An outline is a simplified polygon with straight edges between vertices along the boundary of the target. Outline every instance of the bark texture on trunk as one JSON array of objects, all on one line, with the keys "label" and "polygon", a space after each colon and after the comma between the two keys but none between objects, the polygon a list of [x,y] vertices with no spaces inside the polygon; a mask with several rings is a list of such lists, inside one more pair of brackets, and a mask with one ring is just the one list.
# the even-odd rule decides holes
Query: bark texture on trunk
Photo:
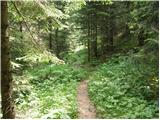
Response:
[{"label": "bark texture on trunk", "polygon": [[15,114],[14,109],[12,97],[12,78],[11,73],[10,56],[9,43],[9,39],[7,31],[8,27],[8,16],[7,1],[1,1],[1,87],[2,105],[2,114],[3,114],[2,118],[5,119],[11,119],[15,118]]}]

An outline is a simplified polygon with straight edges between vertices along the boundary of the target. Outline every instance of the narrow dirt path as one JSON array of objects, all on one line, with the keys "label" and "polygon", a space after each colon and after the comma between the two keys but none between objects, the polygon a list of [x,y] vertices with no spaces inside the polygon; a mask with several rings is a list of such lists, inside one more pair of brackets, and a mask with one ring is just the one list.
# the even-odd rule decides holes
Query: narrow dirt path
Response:
[{"label": "narrow dirt path", "polygon": [[78,93],[77,97],[78,103],[78,110],[79,114],[78,115],[79,119],[95,119],[96,117],[96,112],[94,106],[92,105],[88,95],[87,87],[88,85],[87,80],[83,80],[85,81],[80,82],[78,89]]}]

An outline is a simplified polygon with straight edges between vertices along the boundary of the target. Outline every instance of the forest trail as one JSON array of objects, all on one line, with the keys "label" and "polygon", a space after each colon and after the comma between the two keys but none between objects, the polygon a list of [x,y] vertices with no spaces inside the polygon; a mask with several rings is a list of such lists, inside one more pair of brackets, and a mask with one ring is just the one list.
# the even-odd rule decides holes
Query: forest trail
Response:
[{"label": "forest trail", "polygon": [[85,81],[81,81],[79,85],[77,95],[78,93],[77,97],[78,103],[78,118],[81,119],[95,119],[96,117],[96,111],[89,98],[87,88],[88,84],[87,80],[83,80]]}]

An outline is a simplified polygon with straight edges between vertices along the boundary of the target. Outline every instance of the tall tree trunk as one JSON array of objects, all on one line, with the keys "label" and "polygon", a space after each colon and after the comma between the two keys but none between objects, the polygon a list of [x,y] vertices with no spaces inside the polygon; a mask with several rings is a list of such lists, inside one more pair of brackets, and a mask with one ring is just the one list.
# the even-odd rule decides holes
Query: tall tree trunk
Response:
[{"label": "tall tree trunk", "polygon": [[[104,53],[106,54],[108,52],[109,44],[110,30],[110,19],[107,15],[105,18],[105,33],[106,31],[105,36],[105,40],[106,38],[105,42],[104,47],[105,45],[105,52]],[[107,7],[108,12],[109,11],[109,7]]]},{"label": "tall tree trunk", "polygon": [[[105,32],[106,26],[103,24],[101,24],[101,28],[102,36],[103,36],[101,40],[101,56],[103,59],[105,52],[105,42],[106,38],[105,40],[106,30]],[[105,19],[102,15],[101,20],[100,24],[101,23],[105,23]]]},{"label": "tall tree trunk", "polygon": [[93,50],[94,46],[94,33],[93,26],[94,28],[93,23],[93,13],[91,11],[90,18],[90,58],[92,59],[94,56],[94,48]]},{"label": "tall tree trunk", "polygon": [[87,43],[88,47],[88,61],[90,61],[90,14],[88,14],[88,39]]},{"label": "tall tree trunk", "polygon": [[109,6],[109,15],[110,13],[109,18],[109,30],[108,34],[109,32],[108,37],[108,50],[111,51],[113,50],[113,36],[114,22],[113,13],[111,9],[113,9],[111,7],[113,6]]},{"label": "tall tree trunk", "polygon": [[59,29],[57,28],[56,27],[55,34],[55,40],[56,44],[55,42],[56,46],[56,55],[59,59],[59,48],[58,37],[58,33]]},{"label": "tall tree trunk", "polygon": [[124,36],[127,42],[128,39],[129,41],[130,39],[130,30],[128,25],[129,19],[129,14],[131,10],[129,9],[131,9],[130,6],[130,1],[127,1],[125,2],[126,6],[126,11],[125,15],[126,13],[125,17],[126,21],[125,26],[125,31]]},{"label": "tall tree trunk", "polygon": [[111,20],[112,16],[110,19],[110,24],[109,22],[110,26],[109,30],[110,28],[109,32],[110,36],[109,34],[109,50],[112,51],[113,49],[113,21]]},{"label": "tall tree trunk", "polygon": [[97,32],[96,34],[97,30],[96,32],[97,27],[93,25],[97,23],[94,21],[94,19],[95,13],[91,13],[91,56],[92,58],[96,58],[97,56],[97,40],[96,36]]},{"label": "tall tree trunk", "polygon": [[53,34],[49,33],[49,49],[52,50],[52,35]]},{"label": "tall tree trunk", "polygon": [[49,47],[52,52],[52,28],[51,24],[52,22],[49,18],[49,29],[50,33],[49,34]]},{"label": "tall tree trunk", "polygon": [[93,17],[92,18],[93,14],[91,11],[90,24],[90,39],[91,37],[90,42],[91,46],[90,44],[90,50],[91,48],[90,52],[91,60],[93,57],[94,52],[93,49],[93,38],[94,40],[93,31],[93,22],[92,24],[93,19],[92,21]]},{"label": "tall tree trunk", "polygon": [[97,48],[97,14],[95,14],[95,20],[96,18],[95,23],[95,32],[94,45],[94,49],[95,57],[97,58],[98,57]]},{"label": "tall tree trunk", "polygon": [[1,68],[2,73],[1,80],[1,87],[2,103],[2,114],[3,114],[2,118],[7,119],[11,119],[15,118],[15,114],[14,109],[12,98],[12,80],[11,71],[10,58],[9,41],[9,37],[7,32],[8,26],[8,14],[7,1],[2,1],[1,4],[1,36]]}]

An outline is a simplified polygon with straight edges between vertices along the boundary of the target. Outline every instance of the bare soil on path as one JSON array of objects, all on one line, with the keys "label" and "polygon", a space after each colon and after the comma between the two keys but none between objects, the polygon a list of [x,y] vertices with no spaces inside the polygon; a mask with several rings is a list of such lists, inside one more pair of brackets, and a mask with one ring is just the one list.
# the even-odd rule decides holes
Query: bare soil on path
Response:
[{"label": "bare soil on path", "polygon": [[88,95],[88,89],[87,91],[88,84],[87,80],[83,80],[85,81],[81,81],[79,85],[77,94],[78,108],[78,118],[81,119],[96,119],[96,112],[95,108],[91,102]]}]

